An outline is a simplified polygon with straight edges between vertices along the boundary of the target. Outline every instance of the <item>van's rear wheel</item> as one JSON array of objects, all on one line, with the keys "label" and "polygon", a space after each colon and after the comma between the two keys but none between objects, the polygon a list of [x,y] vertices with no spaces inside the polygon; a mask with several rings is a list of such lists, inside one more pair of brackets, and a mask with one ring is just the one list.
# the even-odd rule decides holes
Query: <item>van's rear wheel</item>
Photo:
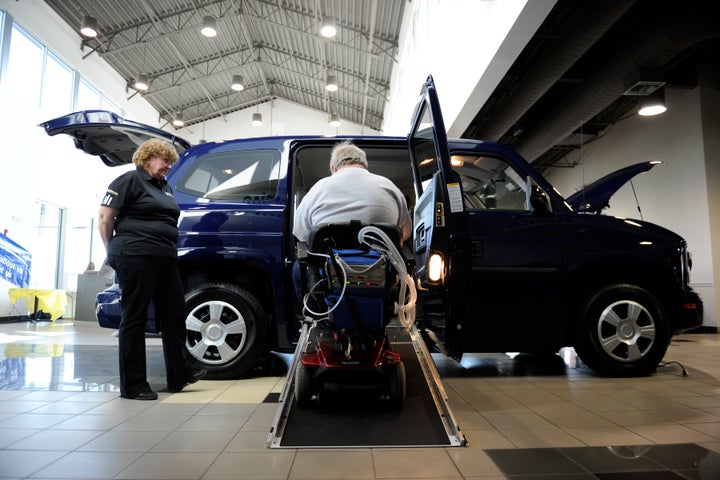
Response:
[{"label": "van's rear wheel", "polygon": [[265,349],[268,329],[266,318],[261,305],[253,295],[236,285],[224,283],[203,284],[186,294],[186,347],[194,361],[209,372],[207,378],[222,379],[238,378],[249,372]]}]

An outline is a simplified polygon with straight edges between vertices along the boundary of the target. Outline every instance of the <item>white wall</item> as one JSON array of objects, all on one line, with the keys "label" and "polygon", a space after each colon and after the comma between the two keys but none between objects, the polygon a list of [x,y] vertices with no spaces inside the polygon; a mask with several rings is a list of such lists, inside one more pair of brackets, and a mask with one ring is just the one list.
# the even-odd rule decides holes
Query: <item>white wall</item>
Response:
[{"label": "white wall", "polygon": [[[615,124],[604,137],[585,147],[581,157],[578,151],[567,159],[580,164],[572,169],[556,168],[546,175],[563,196],[569,196],[584,184],[588,184],[606,174],[625,166],[650,160],[661,160],[662,164],[636,177],[633,182],[643,219],[675,231],[686,239],[693,256],[692,285],[705,300],[705,326],[717,326],[718,313],[714,283],[713,252],[710,228],[710,205],[708,201],[708,189],[712,190],[706,180],[706,154],[703,137],[716,138],[718,130],[704,131],[702,113],[708,102],[701,105],[701,88],[690,90],[666,89],[667,112],[654,117],[632,116]],[[631,184],[627,184],[611,198],[610,207],[604,214],[640,219]],[[716,97],[714,109],[717,115],[718,105]],[[720,152],[716,145],[715,160]]]},{"label": "white wall", "polygon": [[[343,119],[339,127],[330,127],[328,120],[328,114],[324,112],[313,110],[286,100],[276,98],[271,102],[267,102],[252,108],[243,110],[175,131],[176,134],[194,143],[203,138],[208,141],[226,140],[247,137],[297,135],[379,135],[379,132]],[[250,124],[252,114],[257,112],[261,113],[263,118],[263,125],[257,127]]]},{"label": "white wall", "polygon": [[[6,83],[0,83],[0,103],[2,110],[0,117],[0,129],[3,141],[3,154],[0,158],[0,206],[0,230],[7,230],[9,237],[32,252],[36,264],[46,253],[32,250],[36,230],[32,220],[36,200],[87,214],[90,218],[96,215],[99,199],[97,191],[120,172],[101,167],[99,162],[76,150],[69,139],[50,139],[37,124],[47,119],[36,105],[20,100],[23,96],[9,90]],[[77,69],[88,82],[103,92],[110,100],[126,109],[135,118],[157,118],[148,104],[139,98],[126,102],[125,82],[108,68],[105,62],[93,54],[83,60],[78,34],[63,27],[64,23],[40,0],[15,1],[0,0],[0,8],[13,18],[19,26],[42,43],[52,46],[51,51],[67,64]],[[12,311],[7,294],[0,293],[0,318]],[[4,292],[14,286],[0,279],[0,292]],[[88,262],[85,256],[85,263],[77,266],[81,271]]]},{"label": "white wall", "polygon": [[430,74],[434,78],[443,111],[443,116],[449,136],[459,137],[467,127],[554,5],[557,0],[455,0],[451,2],[440,0],[417,0],[407,4],[399,41],[399,61],[391,79],[390,98],[385,110],[383,131],[389,135],[408,135],[411,117],[422,85]]},{"label": "white wall", "polygon": [[[712,260],[713,279],[720,276],[720,190],[718,186],[720,182],[720,88],[716,87],[720,84],[717,78],[710,78],[700,87],[701,115],[703,130],[703,145],[705,158],[706,188],[708,196],[710,243],[710,248],[713,253]],[[712,297],[714,300],[712,305],[706,304],[707,311],[706,318],[713,314],[716,326],[720,313],[720,307],[717,302],[720,297],[720,283],[713,280],[713,284],[703,288],[706,301]],[[714,88],[704,85],[714,85]],[[714,312],[710,309],[714,305]]]},{"label": "white wall", "polygon": [[[0,178],[0,198],[4,207],[0,212],[0,228],[7,228],[12,238],[21,244],[26,244],[32,232],[24,223],[30,217],[29,212],[36,198],[71,208],[83,208],[95,198],[92,193],[95,183],[118,174],[100,166],[98,162],[88,162],[89,157],[74,149],[69,139],[50,139],[38,125],[45,119],[38,107],[16,103],[14,92],[8,91],[4,84],[0,84],[0,103],[4,112],[0,117],[0,131],[5,139],[14,140],[3,142],[4,155],[0,160],[3,174]],[[19,25],[42,42],[51,46],[52,51],[66,63],[77,69],[80,73],[114,102],[128,111],[133,118],[157,119],[157,114],[143,99],[136,97],[130,101],[126,101],[125,84],[122,78],[110,70],[106,63],[94,54],[83,59],[78,34],[64,27],[63,21],[40,0],[18,2],[11,0],[0,0],[0,8],[12,16]],[[68,172],[72,172],[72,177],[68,179]]]}]

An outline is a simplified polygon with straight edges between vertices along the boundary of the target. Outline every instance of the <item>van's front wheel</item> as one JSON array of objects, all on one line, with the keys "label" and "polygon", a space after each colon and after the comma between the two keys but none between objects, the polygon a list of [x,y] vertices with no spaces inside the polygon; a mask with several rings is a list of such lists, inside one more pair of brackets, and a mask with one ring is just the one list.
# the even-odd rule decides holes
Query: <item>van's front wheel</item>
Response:
[{"label": "van's front wheel", "polygon": [[261,305],[253,295],[236,285],[224,283],[211,283],[199,286],[186,294],[186,348],[196,363],[208,371],[208,378],[221,379],[229,379],[241,377],[250,371],[266,346],[267,332],[267,321]]},{"label": "van's front wheel", "polygon": [[660,303],[650,292],[637,286],[625,284],[604,286],[586,298],[580,313],[581,319],[575,340],[575,348],[580,358],[587,366],[601,374],[615,376],[643,376],[653,372],[666,353],[669,341],[668,323],[665,312]]}]

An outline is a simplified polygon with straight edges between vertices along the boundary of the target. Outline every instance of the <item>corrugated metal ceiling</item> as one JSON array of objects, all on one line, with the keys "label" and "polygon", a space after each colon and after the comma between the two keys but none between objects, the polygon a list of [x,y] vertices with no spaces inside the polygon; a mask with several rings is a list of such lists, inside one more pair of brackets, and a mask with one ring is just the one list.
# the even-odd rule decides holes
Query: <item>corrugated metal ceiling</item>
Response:
[{"label": "corrugated metal ceiling", "polygon": [[[100,55],[128,82],[128,97],[141,94],[170,122],[175,112],[182,112],[187,126],[279,98],[330,114],[337,113],[341,118],[378,130],[382,129],[383,113],[389,94],[390,79],[397,59],[399,34],[406,0],[44,0],[54,11],[78,32],[78,42],[86,55]],[[88,40],[79,33],[82,18],[87,15],[98,19],[99,37]],[[323,16],[334,16],[338,29],[336,37],[327,40],[318,33]],[[208,39],[199,32],[205,16],[213,16],[217,22],[217,36]],[[137,92],[132,85],[139,73],[147,74],[151,83],[148,92]],[[336,92],[326,92],[324,83],[328,75],[336,75],[340,89]],[[245,89],[239,92],[230,89],[232,75],[243,75]]]}]

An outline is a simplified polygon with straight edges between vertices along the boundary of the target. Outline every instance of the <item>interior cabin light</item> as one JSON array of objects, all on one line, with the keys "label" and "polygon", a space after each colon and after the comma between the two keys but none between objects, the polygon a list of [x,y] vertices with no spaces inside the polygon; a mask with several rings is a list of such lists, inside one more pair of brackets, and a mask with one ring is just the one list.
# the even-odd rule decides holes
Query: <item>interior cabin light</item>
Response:
[{"label": "interior cabin light", "polygon": [[443,273],[444,269],[444,263],[443,256],[439,253],[432,253],[428,259],[427,264],[428,280],[432,282],[439,282],[442,278]]}]

